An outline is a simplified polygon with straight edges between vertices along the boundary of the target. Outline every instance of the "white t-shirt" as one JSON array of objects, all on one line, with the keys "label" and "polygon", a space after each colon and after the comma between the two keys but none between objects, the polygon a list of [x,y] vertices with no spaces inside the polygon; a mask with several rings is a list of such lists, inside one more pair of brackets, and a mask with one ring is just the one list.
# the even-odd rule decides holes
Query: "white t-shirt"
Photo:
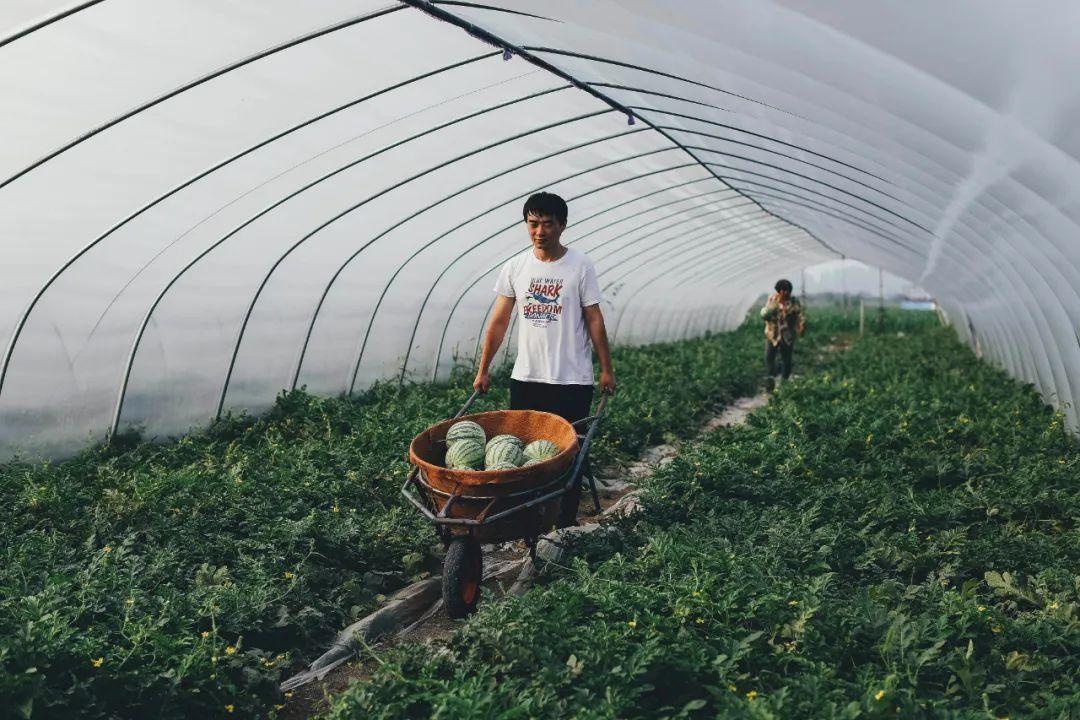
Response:
[{"label": "white t-shirt", "polygon": [[512,377],[519,381],[564,384],[593,385],[593,371],[591,347],[582,308],[600,303],[602,298],[594,265],[584,253],[569,247],[558,261],[544,262],[535,257],[533,249],[529,249],[510,260],[503,266],[495,286],[497,294],[516,299],[515,309],[518,314],[518,349]]}]

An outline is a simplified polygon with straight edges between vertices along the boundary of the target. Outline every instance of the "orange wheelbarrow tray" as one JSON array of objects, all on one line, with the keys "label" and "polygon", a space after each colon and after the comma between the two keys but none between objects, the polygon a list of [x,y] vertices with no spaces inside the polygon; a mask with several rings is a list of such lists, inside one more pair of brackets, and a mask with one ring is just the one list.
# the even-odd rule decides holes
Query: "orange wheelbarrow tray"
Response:
[{"label": "orange wheelbarrow tray", "polygon": [[[462,418],[478,395],[474,393],[453,419],[434,425],[417,436],[410,445],[411,470],[400,492],[431,522],[447,550],[443,571],[443,598],[450,617],[462,617],[475,610],[482,576],[481,544],[523,539],[534,556],[538,537],[557,526],[572,524],[576,520],[578,488],[582,482],[586,456],[608,400],[602,395],[595,414],[572,423],[554,415],[536,411],[500,411],[470,415],[465,418],[479,423],[489,435],[511,433],[527,441],[541,438],[550,439],[561,448],[557,457],[528,467],[501,471],[455,471],[444,468],[445,434],[453,423]],[[592,498],[599,513],[600,506],[594,480],[588,477]]]}]

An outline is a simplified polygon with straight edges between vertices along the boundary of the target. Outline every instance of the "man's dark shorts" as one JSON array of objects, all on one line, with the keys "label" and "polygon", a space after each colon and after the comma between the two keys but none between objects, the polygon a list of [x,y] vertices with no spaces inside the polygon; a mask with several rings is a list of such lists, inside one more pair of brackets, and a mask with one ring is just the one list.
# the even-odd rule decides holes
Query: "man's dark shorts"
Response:
[{"label": "man's dark shorts", "polygon": [[[526,382],[510,379],[510,407],[515,410],[536,410],[550,412],[572,422],[589,416],[594,389],[592,385],[562,385],[532,382]],[[580,480],[571,489],[564,499],[557,524],[559,528],[577,524],[577,512],[581,490]],[[590,465],[586,457],[582,475],[589,475]],[[586,428],[579,427],[580,432]]]}]

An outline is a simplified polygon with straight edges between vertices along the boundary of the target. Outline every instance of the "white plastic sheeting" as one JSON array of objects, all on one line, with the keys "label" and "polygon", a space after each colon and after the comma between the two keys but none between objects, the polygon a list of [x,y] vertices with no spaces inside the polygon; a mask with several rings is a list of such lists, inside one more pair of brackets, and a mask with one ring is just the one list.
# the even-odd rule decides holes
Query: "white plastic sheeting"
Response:
[{"label": "white plastic sheeting", "polygon": [[1069,4],[793,2],[457,2],[106,0],[79,3],[19,0],[0,4],[0,335],[8,338],[0,387],[0,449],[61,453],[130,425],[156,436],[179,433],[231,409],[261,410],[283,389],[301,386],[329,395],[363,388],[379,378],[438,379],[475,354],[498,265],[526,247],[519,206],[534,190],[549,189],[567,197],[572,212],[566,238],[596,260],[605,290],[608,327],[617,342],[652,342],[732,327],[776,276],[844,254],[918,283],[937,297],[964,337],[1059,405],[1080,399],[1077,204],[1077,11]]}]

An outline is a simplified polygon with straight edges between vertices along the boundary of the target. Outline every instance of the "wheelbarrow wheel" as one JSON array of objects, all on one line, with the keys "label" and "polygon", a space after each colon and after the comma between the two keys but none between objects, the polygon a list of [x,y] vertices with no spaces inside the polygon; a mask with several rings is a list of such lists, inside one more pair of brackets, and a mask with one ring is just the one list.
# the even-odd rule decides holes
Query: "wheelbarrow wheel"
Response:
[{"label": "wheelbarrow wheel", "polygon": [[482,553],[479,543],[472,537],[455,537],[450,543],[443,564],[442,592],[447,614],[451,619],[463,618],[475,611],[479,600],[482,577]]}]

